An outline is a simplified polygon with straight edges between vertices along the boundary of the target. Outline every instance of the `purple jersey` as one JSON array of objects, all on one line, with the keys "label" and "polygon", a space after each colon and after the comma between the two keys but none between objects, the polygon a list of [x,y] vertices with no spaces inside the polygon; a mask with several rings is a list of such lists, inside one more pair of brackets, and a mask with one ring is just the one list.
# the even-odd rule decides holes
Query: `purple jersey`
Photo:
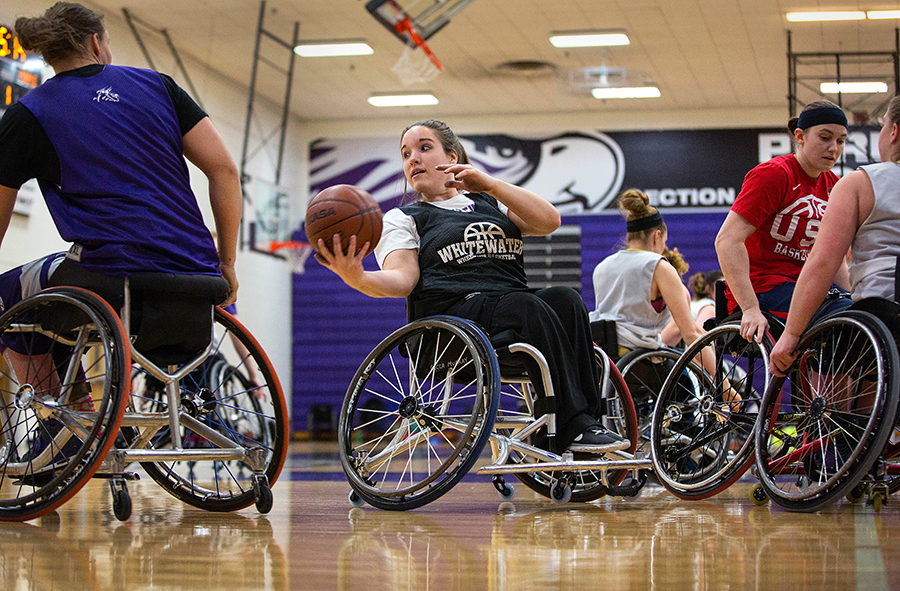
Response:
[{"label": "purple jersey", "polygon": [[53,77],[19,101],[38,119],[60,158],[60,185],[41,180],[40,187],[61,237],[74,244],[68,256],[91,270],[112,276],[125,276],[142,270],[186,274],[219,274],[217,253],[190,186],[189,174],[183,155],[182,135],[172,101],[159,74],[155,71],[107,65],[100,73],[86,77]]}]

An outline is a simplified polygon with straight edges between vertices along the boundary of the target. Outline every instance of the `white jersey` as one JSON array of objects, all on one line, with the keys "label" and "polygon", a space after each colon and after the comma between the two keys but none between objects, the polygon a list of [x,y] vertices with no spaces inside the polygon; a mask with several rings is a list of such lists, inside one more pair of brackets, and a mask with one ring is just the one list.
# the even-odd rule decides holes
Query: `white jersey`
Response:
[{"label": "white jersey", "polygon": [[665,260],[663,256],[649,251],[635,250],[623,250],[599,262],[593,273],[593,281],[595,292],[595,310],[589,314],[591,321],[602,320],[615,320],[619,345],[632,349],[637,348],[660,349],[663,345],[659,335],[672,316],[667,308],[658,312],[651,302],[651,290],[653,274],[660,261]]},{"label": "white jersey", "polygon": [[900,165],[889,161],[860,167],[868,176],[872,184],[875,198],[872,212],[858,229],[851,246],[851,256],[849,265],[852,299],[856,301],[871,297],[878,297],[892,300],[896,298],[895,287],[895,274],[900,254]]}]

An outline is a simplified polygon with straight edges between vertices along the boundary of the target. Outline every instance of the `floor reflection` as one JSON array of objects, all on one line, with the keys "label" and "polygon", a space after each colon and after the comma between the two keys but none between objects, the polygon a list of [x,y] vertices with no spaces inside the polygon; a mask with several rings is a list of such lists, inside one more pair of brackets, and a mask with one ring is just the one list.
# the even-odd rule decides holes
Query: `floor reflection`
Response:
[{"label": "floor reflection", "polygon": [[900,502],[887,504],[881,512],[845,501],[817,514],[791,514],[769,506],[755,507],[748,498],[749,480],[705,501],[680,501],[658,486],[647,486],[637,499],[604,499],[588,504],[555,505],[519,485],[515,502],[501,502],[490,483],[465,479],[441,499],[412,512],[392,512],[349,506],[347,482],[332,477],[336,468],[322,461],[323,480],[309,480],[311,460],[304,456],[286,465],[285,474],[303,470],[304,479],[282,478],[273,488],[275,502],[271,513],[262,516],[252,507],[236,513],[210,513],[184,505],[148,479],[129,484],[134,502],[133,518],[121,523],[113,516],[107,482],[95,480],[57,512],[30,524],[0,523],[0,589],[19,591],[51,589],[179,590],[334,589],[362,591],[586,589],[619,590],[752,590],[789,588],[793,591],[900,588],[900,548],[894,542],[900,532]]}]

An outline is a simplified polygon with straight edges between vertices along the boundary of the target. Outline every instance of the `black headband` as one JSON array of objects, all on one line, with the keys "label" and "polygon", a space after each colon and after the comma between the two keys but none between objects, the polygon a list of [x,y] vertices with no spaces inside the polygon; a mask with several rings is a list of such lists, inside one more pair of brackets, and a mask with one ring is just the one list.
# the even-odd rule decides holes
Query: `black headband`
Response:
[{"label": "black headband", "polygon": [[638,232],[656,227],[663,224],[663,219],[661,214],[658,211],[650,215],[637,219],[626,221],[626,229],[628,233],[634,232]]},{"label": "black headband", "polygon": [[804,111],[799,115],[797,127],[802,130],[818,125],[827,124],[837,124],[848,128],[848,121],[845,114],[842,109],[835,107],[821,107]]}]

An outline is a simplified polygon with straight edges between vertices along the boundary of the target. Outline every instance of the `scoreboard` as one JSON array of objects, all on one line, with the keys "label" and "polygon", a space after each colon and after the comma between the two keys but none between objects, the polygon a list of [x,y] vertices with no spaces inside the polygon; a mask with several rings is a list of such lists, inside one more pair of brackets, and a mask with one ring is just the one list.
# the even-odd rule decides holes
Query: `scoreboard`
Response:
[{"label": "scoreboard", "polygon": [[42,66],[32,69],[26,62],[28,57],[26,52],[21,46],[17,37],[10,27],[0,25],[0,111],[16,102],[30,90],[38,86],[41,82]]}]

